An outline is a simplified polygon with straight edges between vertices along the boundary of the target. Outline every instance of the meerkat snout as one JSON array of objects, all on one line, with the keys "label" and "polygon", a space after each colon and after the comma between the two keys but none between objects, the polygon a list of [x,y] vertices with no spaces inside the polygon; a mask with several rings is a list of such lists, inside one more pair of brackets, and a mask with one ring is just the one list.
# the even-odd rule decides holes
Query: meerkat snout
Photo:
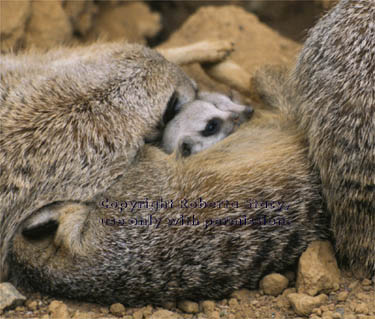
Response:
[{"label": "meerkat snout", "polygon": [[241,123],[251,118],[253,111],[252,107],[235,103],[229,98],[222,94],[216,93],[202,92],[198,94],[198,100],[183,105],[178,113],[167,125],[164,131],[162,141],[162,147],[167,154],[175,151],[184,157],[188,156],[203,150],[218,142],[232,133],[238,128]]}]

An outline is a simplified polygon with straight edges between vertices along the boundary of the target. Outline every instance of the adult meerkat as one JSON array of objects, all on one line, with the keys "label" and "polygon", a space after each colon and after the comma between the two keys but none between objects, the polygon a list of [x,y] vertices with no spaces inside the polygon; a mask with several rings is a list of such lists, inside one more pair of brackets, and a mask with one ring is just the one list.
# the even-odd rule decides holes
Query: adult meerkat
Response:
[{"label": "adult meerkat", "polygon": [[297,120],[307,137],[309,145],[309,157],[319,172],[322,182],[323,195],[330,215],[337,254],[341,262],[348,265],[355,270],[362,270],[363,274],[375,273],[375,73],[375,2],[366,0],[342,0],[334,9],[321,19],[317,25],[312,29],[300,55],[293,74],[294,84],[298,93],[297,108]]},{"label": "adult meerkat", "polygon": [[95,193],[106,189],[133,160],[147,137],[154,135],[159,123],[165,113],[172,113],[184,103],[192,101],[196,94],[196,85],[175,65],[167,61],[157,52],[142,46],[118,43],[114,44],[99,44],[78,48],[61,48],[45,53],[29,53],[22,55],[5,55],[1,57],[0,112],[0,203],[0,256],[0,274],[6,274],[5,263],[8,246],[14,233],[21,222],[37,209],[52,201],[79,200],[92,197]]},{"label": "adult meerkat", "polygon": [[206,149],[234,132],[239,126],[242,123],[250,118],[253,112],[253,108],[249,106],[239,104],[234,102],[228,97],[220,93],[204,92],[198,92],[197,100],[183,105],[176,116],[167,124],[164,130],[162,140],[162,146],[163,150],[170,154],[174,151],[184,157],[191,155]]},{"label": "adult meerkat", "polygon": [[132,306],[148,303],[161,304],[166,301],[182,299],[223,298],[239,287],[255,288],[259,279],[271,271],[281,271],[294,264],[310,241],[327,238],[327,223],[324,219],[319,181],[308,163],[302,137],[297,134],[291,123],[279,117],[279,121],[270,127],[251,125],[244,126],[228,137],[204,151],[178,161],[158,148],[146,145],[132,165],[127,168],[111,187],[87,201],[69,201],[53,203],[38,210],[20,226],[12,243],[9,259],[11,264],[10,277],[13,282],[55,295],[104,303],[120,302]]}]

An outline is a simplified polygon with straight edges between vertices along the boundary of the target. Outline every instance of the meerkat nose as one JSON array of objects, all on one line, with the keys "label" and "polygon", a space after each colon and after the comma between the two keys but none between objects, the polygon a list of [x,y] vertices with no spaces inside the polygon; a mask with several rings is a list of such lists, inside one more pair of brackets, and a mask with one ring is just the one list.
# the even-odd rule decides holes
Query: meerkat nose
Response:
[{"label": "meerkat nose", "polygon": [[243,112],[243,113],[246,118],[246,119],[250,119],[253,114],[254,110],[251,106],[246,106],[244,111]]}]

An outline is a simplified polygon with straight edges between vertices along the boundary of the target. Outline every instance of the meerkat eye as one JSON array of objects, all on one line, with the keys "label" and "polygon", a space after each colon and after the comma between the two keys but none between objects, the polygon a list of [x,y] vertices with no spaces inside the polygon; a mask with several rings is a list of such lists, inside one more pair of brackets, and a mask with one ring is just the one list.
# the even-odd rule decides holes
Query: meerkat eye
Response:
[{"label": "meerkat eye", "polygon": [[218,118],[212,118],[207,124],[205,128],[201,133],[205,137],[213,135],[219,132],[222,122],[222,120]]},{"label": "meerkat eye", "polygon": [[187,157],[191,155],[191,145],[185,142],[184,141],[181,145],[181,153],[183,157]]},{"label": "meerkat eye", "polygon": [[168,102],[166,110],[163,116],[163,122],[165,126],[169,121],[173,119],[178,112],[179,101],[178,96],[176,92],[173,92]]}]

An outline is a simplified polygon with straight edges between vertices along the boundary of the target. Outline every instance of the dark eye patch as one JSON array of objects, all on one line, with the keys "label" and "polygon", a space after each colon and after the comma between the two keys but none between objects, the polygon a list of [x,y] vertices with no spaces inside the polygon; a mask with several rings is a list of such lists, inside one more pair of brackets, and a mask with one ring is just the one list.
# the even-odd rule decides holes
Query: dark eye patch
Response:
[{"label": "dark eye patch", "polygon": [[166,110],[163,116],[163,122],[165,126],[170,120],[171,120],[175,117],[178,112],[178,110],[177,108],[179,104],[179,100],[176,91],[171,95],[171,96],[168,102]]},{"label": "dark eye patch", "polygon": [[207,122],[205,129],[202,131],[201,132],[202,136],[206,137],[211,136],[219,132],[221,128],[222,122],[222,120],[218,118],[214,118]]}]

